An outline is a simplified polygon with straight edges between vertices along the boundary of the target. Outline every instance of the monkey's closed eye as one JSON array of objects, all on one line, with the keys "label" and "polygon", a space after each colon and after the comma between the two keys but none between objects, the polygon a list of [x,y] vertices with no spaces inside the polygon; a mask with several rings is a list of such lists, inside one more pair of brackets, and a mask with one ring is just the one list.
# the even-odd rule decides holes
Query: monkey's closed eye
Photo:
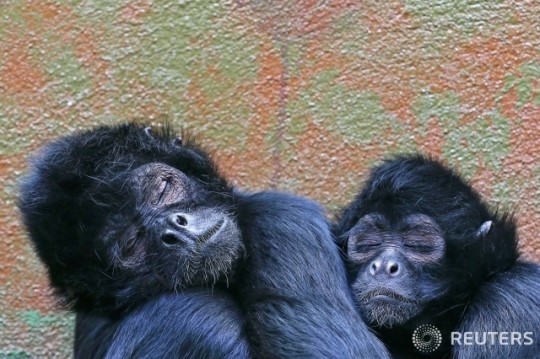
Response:
[{"label": "monkey's closed eye", "polygon": [[382,243],[382,239],[380,238],[372,238],[374,237],[364,238],[358,237],[354,239],[356,242],[356,248],[359,249],[370,249],[375,248],[381,245]]},{"label": "monkey's closed eye", "polygon": [[150,163],[137,168],[134,174],[136,191],[140,192],[142,202],[154,206],[162,207],[174,203],[185,200],[190,191],[190,178],[178,169],[162,163]]},{"label": "monkey's closed eye", "polygon": [[404,246],[410,249],[421,252],[428,252],[432,250],[433,250],[433,243],[429,238],[415,237],[407,237],[404,241]]},{"label": "monkey's closed eye", "polygon": [[173,183],[172,184],[173,180],[170,176],[162,178],[159,184],[158,193],[159,193],[156,200],[154,204],[161,204],[164,199],[167,193],[172,189]]}]

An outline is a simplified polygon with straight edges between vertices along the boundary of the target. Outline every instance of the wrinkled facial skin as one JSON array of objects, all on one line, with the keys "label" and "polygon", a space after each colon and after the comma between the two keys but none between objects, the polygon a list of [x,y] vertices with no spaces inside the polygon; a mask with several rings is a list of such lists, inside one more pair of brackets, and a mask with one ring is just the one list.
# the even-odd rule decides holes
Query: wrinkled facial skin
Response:
[{"label": "wrinkled facial skin", "polygon": [[440,270],[445,251],[445,244],[442,231],[430,217],[422,214],[414,214],[391,220],[378,213],[373,213],[363,216],[348,233],[347,250],[350,270],[352,274],[352,288],[356,303],[361,313],[373,326],[384,327],[392,327],[401,325],[421,313],[428,302],[443,295],[443,287],[440,278]]},{"label": "wrinkled facial skin", "polygon": [[159,287],[164,291],[177,291],[185,287],[213,285],[222,280],[228,280],[234,269],[234,264],[242,254],[243,248],[239,229],[228,207],[222,204],[199,182],[177,169],[162,163],[149,163],[134,170],[130,177],[128,185],[136,201],[127,202],[120,214],[111,217],[110,223],[105,229],[105,241],[112,243],[110,256],[116,271],[139,282],[139,287]]}]

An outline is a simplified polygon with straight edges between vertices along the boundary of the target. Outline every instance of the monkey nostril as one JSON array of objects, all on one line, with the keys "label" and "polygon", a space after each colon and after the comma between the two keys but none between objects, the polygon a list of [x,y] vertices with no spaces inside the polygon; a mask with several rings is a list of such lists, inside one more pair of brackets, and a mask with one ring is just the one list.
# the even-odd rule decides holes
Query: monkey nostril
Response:
[{"label": "monkey nostril", "polygon": [[175,235],[171,234],[166,234],[162,236],[162,242],[167,245],[174,245],[178,244],[179,240],[178,239]]},{"label": "monkey nostril", "polygon": [[183,227],[187,226],[188,222],[186,218],[187,217],[185,217],[181,215],[177,215],[175,220],[178,225]]},{"label": "monkey nostril", "polygon": [[376,263],[372,263],[370,267],[370,272],[373,276],[377,271],[377,265]]},{"label": "monkey nostril", "polygon": [[393,275],[397,274],[399,270],[399,265],[398,267],[397,263],[394,263],[389,266],[389,272],[392,276]]}]

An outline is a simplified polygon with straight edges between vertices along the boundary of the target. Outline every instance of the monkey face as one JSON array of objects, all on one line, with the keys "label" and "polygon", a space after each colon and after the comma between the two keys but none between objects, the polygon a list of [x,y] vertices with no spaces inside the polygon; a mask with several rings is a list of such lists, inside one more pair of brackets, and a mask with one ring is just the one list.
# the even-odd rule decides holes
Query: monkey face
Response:
[{"label": "monkey face", "polygon": [[390,327],[402,324],[419,314],[428,302],[443,294],[443,290],[437,274],[444,257],[445,245],[443,233],[437,224],[428,216],[421,214],[413,214],[389,217],[379,213],[371,213],[361,218],[349,232],[347,251],[350,267],[353,273],[352,290],[361,313],[372,325]]},{"label": "monkey face", "polygon": [[171,166],[161,163],[153,162],[135,168],[129,175],[126,185],[130,199],[119,209],[117,215],[112,216],[101,237],[108,243],[110,261],[118,273],[140,283],[142,288],[159,286],[162,291],[178,291],[185,287],[213,285],[220,281],[226,281],[234,270],[234,266],[244,250],[239,229],[233,214],[231,206],[216,198],[216,194],[206,189],[204,183]]}]

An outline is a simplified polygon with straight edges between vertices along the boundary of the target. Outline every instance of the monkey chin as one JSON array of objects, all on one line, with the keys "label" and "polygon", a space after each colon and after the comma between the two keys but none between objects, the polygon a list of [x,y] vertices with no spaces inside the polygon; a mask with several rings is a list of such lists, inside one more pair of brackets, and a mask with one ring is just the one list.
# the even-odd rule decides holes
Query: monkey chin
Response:
[{"label": "monkey chin", "polygon": [[222,229],[203,244],[199,246],[194,246],[187,251],[178,262],[179,266],[175,274],[172,285],[175,290],[196,286],[211,287],[219,283],[229,287],[229,279],[233,276],[238,262],[243,256],[245,251],[238,227],[234,222],[227,221]]},{"label": "monkey chin", "polygon": [[360,312],[370,325],[374,327],[383,327],[390,328],[401,325],[417,315],[421,311],[421,307],[417,303],[411,302],[406,302],[385,296],[378,296],[365,301],[363,301],[359,307]]}]

